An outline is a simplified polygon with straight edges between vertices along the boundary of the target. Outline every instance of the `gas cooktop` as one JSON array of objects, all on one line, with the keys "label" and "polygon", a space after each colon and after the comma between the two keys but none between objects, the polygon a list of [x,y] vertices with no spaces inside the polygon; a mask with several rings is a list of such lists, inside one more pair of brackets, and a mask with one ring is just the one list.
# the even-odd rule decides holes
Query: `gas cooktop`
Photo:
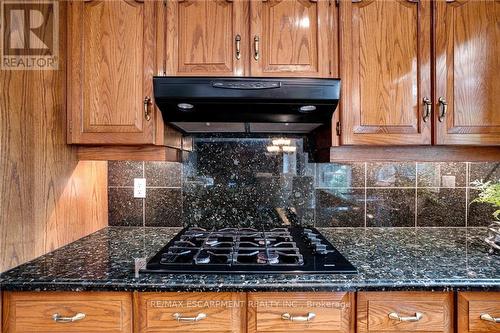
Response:
[{"label": "gas cooktop", "polygon": [[250,228],[227,228],[216,230],[207,230],[200,228],[185,228],[154,256],[148,262],[146,266],[141,272],[154,273],[286,273],[294,274],[307,273],[357,273],[356,268],[336,250],[332,244],[317,230],[313,228],[306,228],[292,227],[290,228],[274,228],[266,230],[261,230]]}]

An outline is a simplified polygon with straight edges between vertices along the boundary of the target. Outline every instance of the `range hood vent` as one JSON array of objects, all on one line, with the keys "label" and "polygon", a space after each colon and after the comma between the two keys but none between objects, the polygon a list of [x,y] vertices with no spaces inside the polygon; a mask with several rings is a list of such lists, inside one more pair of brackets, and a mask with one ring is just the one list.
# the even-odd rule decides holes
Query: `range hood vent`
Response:
[{"label": "range hood vent", "polygon": [[161,111],[165,121],[186,133],[213,132],[282,133],[309,133],[322,125],[330,123],[332,115],[337,105],[340,92],[340,79],[280,78],[254,78],[248,77],[242,78],[226,77],[222,78],[206,77],[173,77],[159,76],[154,78],[154,94],[156,103]]}]

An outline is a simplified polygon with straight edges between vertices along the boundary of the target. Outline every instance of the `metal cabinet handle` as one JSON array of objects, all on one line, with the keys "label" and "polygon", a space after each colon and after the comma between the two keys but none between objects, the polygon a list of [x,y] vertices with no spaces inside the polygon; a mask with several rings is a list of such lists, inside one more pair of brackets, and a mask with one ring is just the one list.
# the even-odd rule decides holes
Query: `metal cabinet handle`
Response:
[{"label": "metal cabinet handle", "polygon": [[59,323],[68,323],[83,320],[86,316],[86,314],[82,313],[78,313],[71,317],[65,317],[61,316],[57,313],[52,315],[52,319],[56,322]]},{"label": "metal cabinet handle", "polygon": [[259,59],[259,43],[260,39],[259,36],[256,35],[254,38],[254,58],[257,62]]},{"label": "metal cabinet handle", "polygon": [[144,99],[143,104],[144,102],[144,115],[146,120],[149,121],[150,121],[151,117],[151,112],[149,106],[151,103],[151,97],[147,96]]},{"label": "metal cabinet handle", "polygon": [[441,122],[443,121],[447,113],[447,108],[448,104],[445,99],[444,97],[439,97],[438,101],[440,105],[440,109],[441,109],[438,120]]},{"label": "metal cabinet handle", "polygon": [[423,98],[424,108],[423,121],[426,122],[427,122],[431,114],[431,110],[432,104],[431,100],[427,97],[425,97]]},{"label": "metal cabinet handle", "polygon": [[494,323],[500,323],[500,317],[493,317],[489,314],[485,313],[487,314],[482,314],[480,315],[480,319],[486,321]]},{"label": "metal cabinet handle", "polygon": [[400,317],[398,313],[394,312],[392,312],[388,315],[390,319],[399,321],[404,322],[415,322],[421,320],[423,316],[423,314],[418,312],[415,313],[415,316],[411,317]]},{"label": "metal cabinet handle", "polygon": [[308,322],[313,320],[316,316],[316,314],[312,312],[308,312],[306,316],[293,316],[289,313],[284,313],[281,315],[281,319],[284,320],[299,322]]},{"label": "metal cabinet handle", "polygon": [[235,56],[237,60],[240,60],[241,56],[240,43],[241,45],[241,37],[239,34],[235,36],[235,44],[236,52]]},{"label": "metal cabinet handle", "polygon": [[182,317],[182,314],[180,313],[174,313],[173,315],[174,319],[180,322],[182,321],[185,322],[197,322],[207,318],[207,315],[204,313],[200,313],[195,316],[197,317]]}]

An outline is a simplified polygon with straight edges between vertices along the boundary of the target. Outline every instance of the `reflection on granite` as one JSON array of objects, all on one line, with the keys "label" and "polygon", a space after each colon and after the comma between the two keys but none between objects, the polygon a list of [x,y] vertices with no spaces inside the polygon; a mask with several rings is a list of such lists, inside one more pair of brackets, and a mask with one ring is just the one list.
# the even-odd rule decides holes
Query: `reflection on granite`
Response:
[{"label": "reflection on granite", "polygon": [[442,227],[446,226],[453,227],[466,227],[466,188],[457,188],[453,189],[449,188],[418,188],[417,193],[418,200],[417,207],[417,222],[418,226],[437,227]]},{"label": "reflection on granite", "polygon": [[0,278],[1,288],[5,290],[133,290],[156,291],[252,291],[273,290],[277,291],[394,290],[447,290],[452,289],[491,290],[500,291],[500,255],[487,255],[488,247],[483,241],[487,232],[485,228],[370,228],[366,229],[350,228],[328,228],[320,229],[345,257],[358,268],[359,273],[354,275],[310,274],[299,275],[275,274],[234,274],[143,274],[136,279],[133,272],[133,258],[152,256],[181,229],[173,228],[159,228],[109,227],[57,250],[2,274]]},{"label": "reflection on granite", "polygon": [[415,187],[416,175],[416,162],[381,162],[379,163],[367,163],[367,187]]},{"label": "reflection on granite", "polygon": [[316,205],[316,227],[339,227],[347,225],[351,227],[364,227],[365,211],[365,189],[339,189],[323,190],[323,189],[315,191],[317,200]]},{"label": "reflection on granite", "polygon": [[367,189],[366,209],[367,221],[367,227],[406,227],[415,226],[415,200],[416,198],[414,189],[396,189]]},{"label": "reflection on granite", "polygon": [[316,182],[316,186],[319,188],[337,188],[360,187],[365,187],[365,163],[324,163],[322,164],[315,164]]},{"label": "reflection on granite", "polygon": [[[279,217],[276,213],[277,209],[291,208],[303,211],[314,207],[313,177],[307,174],[307,156],[302,151],[303,142],[299,139],[290,139],[288,146],[296,147],[296,152],[287,153],[279,152],[269,152],[268,148],[273,145],[272,139],[257,139],[197,138],[194,143],[194,150],[184,164],[183,181],[183,217],[185,225],[197,225],[205,227],[218,226],[256,226],[260,224],[274,221],[279,223]],[[302,220],[303,216],[297,216],[298,221]]]},{"label": "reflection on granite", "polygon": [[468,220],[467,222],[468,226],[477,227],[486,227],[492,223],[493,219],[493,214],[496,209],[492,205],[485,203],[477,203],[472,201],[479,196],[480,191],[469,187],[468,204]]},{"label": "reflection on granite", "polygon": [[420,187],[463,187],[467,186],[466,181],[466,162],[417,162],[417,186]]}]

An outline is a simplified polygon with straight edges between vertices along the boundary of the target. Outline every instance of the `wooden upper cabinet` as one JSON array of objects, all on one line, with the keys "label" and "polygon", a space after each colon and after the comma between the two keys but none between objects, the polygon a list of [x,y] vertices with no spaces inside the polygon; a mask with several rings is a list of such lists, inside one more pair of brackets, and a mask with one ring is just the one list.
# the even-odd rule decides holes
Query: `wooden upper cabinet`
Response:
[{"label": "wooden upper cabinet", "polygon": [[[455,1],[436,1],[435,6],[435,32],[436,70],[435,131],[436,143],[443,144],[500,145],[500,81],[498,77],[500,70],[500,0],[457,0]],[[447,105],[447,111],[443,118],[444,105],[438,101],[442,97]]]},{"label": "wooden upper cabinet", "polygon": [[155,20],[156,14],[154,1],[121,1],[73,1],[69,3],[68,42],[69,51],[68,70],[68,112],[69,128],[68,139],[69,143],[91,144],[141,144],[154,143],[154,122],[155,114],[152,100],[145,105],[145,96],[152,97],[152,78],[155,65]]},{"label": "wooden upper cabinet", "polygon": [[388,145],[431,144],[431,76],[430,49],[431,5],[429,1],[404,0],[340,0],[340,37],[342,93],[341,103],[342,143],[350,145],[355,144]]},{"label": "wooden upper cabinet", "polygon": [[328,0],[256,0],[250,2],[250,40],[251,46],[250,63],[252,76],[291,76],[314,77],[326,77],[330,76],[331,59],[329,57],[332,34],[330,24],[330,4]]},{"label": "wooden upper cabinet", "polygon": [[248,63],[248,3],[241,0],[216,0],[210,1],[188,0],[168,0],[167,4],[166,59],[166,75],[189,76],[193,75],[208,76],[241,76],[246,74]]}]

